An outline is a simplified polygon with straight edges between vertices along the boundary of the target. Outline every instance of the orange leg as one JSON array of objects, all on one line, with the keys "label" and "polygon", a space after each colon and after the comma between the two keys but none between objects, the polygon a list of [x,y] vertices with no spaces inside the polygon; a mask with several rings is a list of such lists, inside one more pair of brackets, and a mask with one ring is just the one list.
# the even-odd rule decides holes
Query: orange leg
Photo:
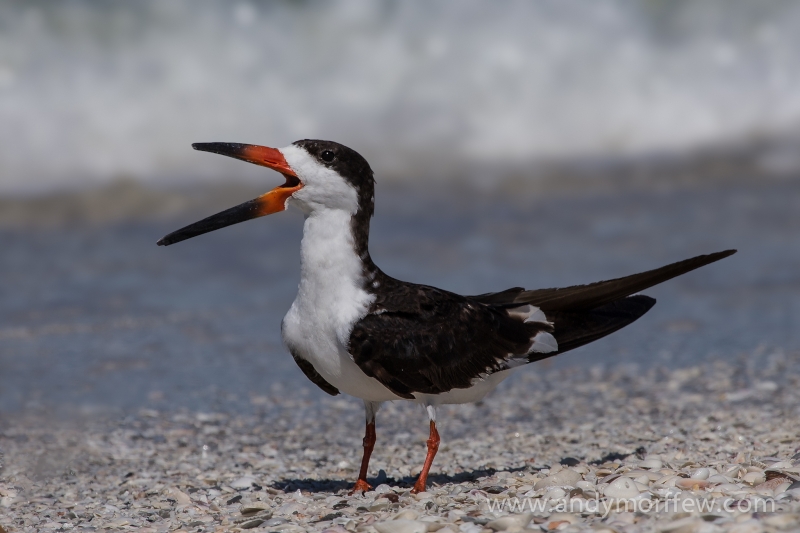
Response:
[{"label": "orange leg", "polygon": [[376,441],[375,422],[374,421],[367,421],[365,435],[363,442],[364,452],[363,454],[359,476],[354,487],[350,493],[351,495],[357,492],[365,492],[371,490],[373,487],[368,483],[366,479],[370,457]]},{"label": "orange leg", "polygon": [[427,441],[427,454],[426,459],[419,477],[411,491],[414,494],[426,491],[427,478],[435,456],[438,450],[440,442],[440,437],[436,428],[435,422],[431,419],[430,424],[430,435]]}]

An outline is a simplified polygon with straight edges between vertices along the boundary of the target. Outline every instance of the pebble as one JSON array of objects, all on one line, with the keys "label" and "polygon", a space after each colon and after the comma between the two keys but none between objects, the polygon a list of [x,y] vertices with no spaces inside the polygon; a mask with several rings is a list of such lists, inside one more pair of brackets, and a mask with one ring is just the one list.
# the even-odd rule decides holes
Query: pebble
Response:
[{"label": "pebble", "polygon": [[168,497],[175,499],[178,505],[186,505],[191,503],[191,500],[187,494],[176,488],[172,488],[167,491]]},{"label": "pebble", "polygon": [[784,530],[791,528],[796,528],[800,527],[800,514],[781,513],[777,514],[773,514],[765,517],[764,522],[769,526]]},{"label": "pebble", "polygon": [[763,525],[756,520],[748,520],[743,522],[734,524],[728,529],[728,533],[762,533],[764,529]]},{"label": "pebble", "polygon": [[256,481],[254,477],[250,476],[243,476],[230,483],[230,487],[234,489],[241,490],[247,489],[251,488]]}]

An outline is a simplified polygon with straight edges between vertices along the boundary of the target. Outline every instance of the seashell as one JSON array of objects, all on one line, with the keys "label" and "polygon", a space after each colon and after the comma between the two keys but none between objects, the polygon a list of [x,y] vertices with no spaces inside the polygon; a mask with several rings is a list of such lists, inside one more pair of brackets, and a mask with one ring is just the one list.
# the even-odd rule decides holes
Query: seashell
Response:
[{"label": "seashell", "polygon": [[385,509],[391,505],[391,503],[388,499],[384,498],[379,498],[381,499],[376,500],[368,506],[369,511],[380,511]]},{"label": "seashell", "polygon": [[744,487],[731,483],[724,483],[726,484],[721,484],[715,487],[715,491],[718,491],[724,494],[733,494],[743,492]]},{"label": "seashell", "polygon": [[579,522],[579,518],[573,514],[567,513],[552,513],[549,518],[550,521],[563,521],[572,524]]},{"label": "seashell", "polygon": [[779,470],[772,468],[765,470],[765,474],[768,481],[774,478],[784,478],[791,482],[798,481],[798,477],[797,474],[788,471],[788,469]]},{"label": "seashell", "polygon": [[323,533],[349,533],[348,529],[347,529],[341,525],[337,525],[326,529],[321,532]]},{"label": "seashell", "polygon": [[672,487],[676,486],[677,479],[683,479],[674,475],[668,474],[659,479],[654,482],[654,486],[665,487]]},{"label": "seashell", "polygon": [[605,488],[604,495],[607,497],[617,499],[626,499],[638,496],[641,492],[633,480],[623,477],[619,477],[611,483]]},{"label": "seashell", "polygon": [[252,529],[257,527],[266,521],[260,518],[249,520],[238,525],[239,528],[244,529]]},{"label": "seashell", "polygon": [[576,483],[582,479],[579,473],[569,468],[565,468],[554,474],[552,474],[539,481],[534,485],[534,489],[538,490],[544,488],[556,486],[569,486],[574,487]]},{"label": "seashell", "polygon": [[710,476],[707,480],[711,483],[734,483],[735,481],[734,479],[724,475],[720,474]]},{"label": "seashell", "polygon": [[675,486],[682,489],[687,490],[701,490],[706,488],[712,484],[709,481],[700,479],[684,478],[678,478],[675,482]]},{"label": "seashell", "polygon": [[510,515],[502,517],[487,523],[486,526],[494,531],[519,530],[527,526],[532,517],[532,513],[521,513],[523,514]]},{"label": "seashell", "polygon": [[428,526],[426,523],[414,520],[402,520],[395,520],[375,523],[371,526],[380,533],[426,533],[428,530]]},{"label": "seashell", "polygon": [[627,471],[621,474],[627,477],[635,478],[641,475],[645,475],[649,473],[649,471],[648,470],[638,469],[632,469],[628,471]]},{"label": "seashell", "polygon": [[674,521],[661,527],[660,530],[665,533],[693,533],[701,530],[704,524],[703,520],[695,517],[685,517]]},{"label": "seashell", "polygon": [[545,494],[545,499],[555,500],[559,500],[565,498],[567,494],[565,490],[559,487],[553,487],[548,490]]},{"label": "seashell", "polygon": [[270,506],[268,504],[261,502],[255,502],[251,503],[243,504],[242,505],[239,512],[243,515],[249,515],[262,512],[270,509]]},{"label": "seashell", "polygon": [[409,509],[405,509],[394,516],[391,520],[415,520],[420,516],[416,511]]},{"label": "seashell", "polygon": [[617,479],[622,475],[619,474],[613,474],[606,476],[601,479],[598,480],[598,484],[602,484],[609,483]]},{"label": "seashell", "polygon": [[774,491],[774,489],[785,484],[787,488],[791,485],[791,480],[784,477],[773,477],[766,480],[766,481],[755,486],[755,490],[763,490]]},{"label": "seashell", "polygon": [[659,457],[655,456],[647,456],[639,465],[641,468],[651,470],[660,470],[663,466],[663,462]]},{"label": "seashell", "polygon": [[744,475],[743,481],[751,485],[757,485],[765,482],[766,478],[765,474],[759,470],[760,471],[749,472]]}]

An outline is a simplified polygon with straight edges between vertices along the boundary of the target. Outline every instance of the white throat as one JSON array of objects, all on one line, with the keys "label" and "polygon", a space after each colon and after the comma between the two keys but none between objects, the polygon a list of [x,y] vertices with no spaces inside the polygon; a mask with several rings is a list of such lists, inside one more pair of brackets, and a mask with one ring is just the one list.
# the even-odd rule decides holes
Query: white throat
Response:
[{"label": "white throat", "polygon": [[316,209],[306,215],[301,246],[301,278],[296,299],[292,307],[302,314],[303,320],[314,324],[328,333],[334,333],[341,344],[346,347],[354,322],[365,316],[374,296],[364,290],[364,274],[362,261],[355,252],[351,223],[352,215],[346,211],[337,209]]}]

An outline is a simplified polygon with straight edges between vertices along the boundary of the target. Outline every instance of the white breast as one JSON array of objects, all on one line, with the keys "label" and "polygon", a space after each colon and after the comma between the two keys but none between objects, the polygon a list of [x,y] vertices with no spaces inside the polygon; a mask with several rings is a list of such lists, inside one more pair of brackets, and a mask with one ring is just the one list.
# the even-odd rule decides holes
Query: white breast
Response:
[{"label": "white breast", "polygon": [[371,401],[399,399],[376,380],[365,375],[352,359],[346,348],[353,325],[366,314],[375,297],[363,290],[363,275],[362,264],[355,252],[351,228],[351,214],[344,210],[332,209],[318,209],[307,213],[301,247],[301,278],[297,296],[282,323],[282,339],[294,354],[310,362],[323,378],[344,393]]}]

